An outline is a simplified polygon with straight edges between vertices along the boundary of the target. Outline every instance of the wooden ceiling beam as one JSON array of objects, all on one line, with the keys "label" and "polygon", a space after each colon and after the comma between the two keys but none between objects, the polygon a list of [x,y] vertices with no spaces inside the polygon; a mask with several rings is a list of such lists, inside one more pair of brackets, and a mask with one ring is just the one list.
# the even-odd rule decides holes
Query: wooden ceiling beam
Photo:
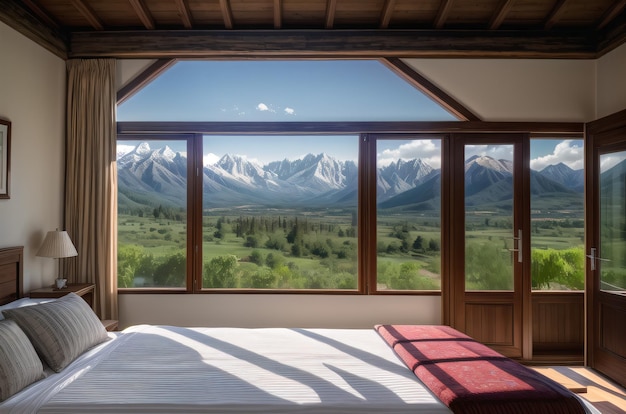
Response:
[{"label": "wooden ceiling beam", "polygon": [[186,29],[193,29],[193,22],[191,12],[187,0],[175,0],[178,8],[180,18],[182,19],[183,25]]},{"label": "wooden ceiling beam", "polygon": [[274,0],[274,28],[279,30],[282,26],[282,1],[280,0]]},{"label": "wooden ceiling beam", "polygon": [[449,112],[460,120],[465,121],[480,121],[480,118],[464,106],[427,79],[399,58],[380,59],[382,63],[414,87],[432,99]]},{"label": "wooden ceiling beam", "polygon": [[[0,0],[0,21],[1,21],[31,40],[62,59],[67,59],[68,55],[69,38],[57,27],[49,25],[48,19],[40,16],[38,12],[26,6],[30,4],[18,2],[11,0]],[[35,6],[39,8],[36,2],[28,2]]]},{"label": "wooden ceiling beam", "polygon": [[562,14],[565,10],[565,7],[564,7],[568,0],[558,0],[557,2],[546,19],[544,25],[544,29],[547,30],[551,29],[554,25],[560,18]]},{"label": "wooden ceiling beam", "polygon": [[443,0],[441,4],[434,22],[434,27],[437,29],[441,29],[445,24],[452,6],[454,0]]},{"label": "wooden ceiling beam", "polygon": [[519,30],[500,31],[496,37],[493,31],[485,30],[395,30],[391,31],[377,30],[208,30],[156,30],[152,31],[134,31],[74,32],[71,37],[69,57],[165,58],[342,58],[429,57],[505,57],[528,58],[594,58],[596,54],[596,44],[593,32],[560,30],[556,32]]},{"label": "wooden ceiling beam", "polygon": [[489,24],[489,29],[492,30],[498,29],[515,3],[515,0],[503,0],[494,14]]},{"label": "wooden ceiling beam", "polygon": [[43,10],[39,4],[35,1],[31,0],[22,0],[22,2],[42,20],[42,22],[46,24],[55,30],[61,30],[61,26],[57,20],[50,16],[50,14]]},{"label": "wooden ceiling beam", "polygon": [[228,29],[233,29],[234,25],[233,20],[232,10],[231,9],[229,0],[220,0],[220,6],[222,13],[225,28]]},{"label": "wooden ceiling beam", "polygon": [[626,11],[621,12],[623,13],[617,15],[611,22],[597,32],[597,40],[596,44],[597,54],[598,57],[602,56],[620,46],[626,43]]},{"label": "wooden ceiling beam", "polygon": [[71,0],[71,3],[89,23],[94,29],[99,30],[104,30],[104,25],[98,17],[90,6],[82,0]]},{"label": "wooden ceiling beam", "polygon": [[182,133],[241,134],[245,133],[258,134],[260,130],[268,134],[287,135],[307,133],[321,134],[368,133],[413,133],[417,132],[428,133],[447,133],[462,132],[489,133],[493,132],[512,133],[524,132],[528,133],[557,135],[566,137],[573,134],[579,136],[584,133],[585,123],[567,122],[516,122],[434,121],[421,122],[417,121],[371,122],[255,122],[126,122],[119,121],[117,125],[117,134],[156,133]]},{"label": "wooden ceiling beam", "polygon": [[602,29],[608,25],[617,15],[623,11],[626,6],[626,0],[616,0],[607,10],[600,19],[597,25],[598,30]]},{"label": "wooden ceiling beam", "polygon": [[334,25],[335,14],[336,10],[336,1],[338,0],[327,0],[326,12],[325,27],[327,29],[332,29]]},{"label": "wooden ceiling beam", "polygon": [[379,26],[380,29],[384,29],[388,28],[394,9],[396,0],[386,0],[381,14]]},{"label": "wooden ceiling beam", "polygon": [[129,0],[132,7],[144,26],[150,30],[154,30],[156,27],[154,20],[151,15],[149,10],[145,4],[144,0]]},{"label": "wooden ceiling beam", "polygon": [[119,105],[128,99],[176,63],[176,59],[159,59],[129,82],[117,92],[117,104]]}]

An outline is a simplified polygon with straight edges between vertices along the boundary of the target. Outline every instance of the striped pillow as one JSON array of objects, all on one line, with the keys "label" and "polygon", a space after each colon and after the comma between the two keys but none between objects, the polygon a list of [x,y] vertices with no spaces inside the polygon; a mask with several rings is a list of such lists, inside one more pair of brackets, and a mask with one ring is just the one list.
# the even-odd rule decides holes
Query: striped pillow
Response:
[{"label": "striped pillow", "polygon": [[0,322],[0,401],[3,401],[32,383],[44,378],[43,366],[35,350],[26,335],[14,321],[8,320],[4,320]]},{"label": "striped pillow", "polygon": [[37,352],[53,371],[59,372],[88,349],[108,339],[108,335],[102,323],[89,306],[80,296],[71,292],[65,296],[53,302],[3,311],[7,319],[14,320],[27,335]]}]

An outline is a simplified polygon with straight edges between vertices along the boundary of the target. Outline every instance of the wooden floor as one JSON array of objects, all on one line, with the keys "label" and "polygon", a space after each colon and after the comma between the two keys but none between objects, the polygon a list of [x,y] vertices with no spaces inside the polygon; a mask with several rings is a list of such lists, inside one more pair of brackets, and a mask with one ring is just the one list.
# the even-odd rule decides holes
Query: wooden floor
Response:
[{"label": "wooden floor", "polygon": [[603,414],[626,414],[626,390],[620,387],[613,382],[589,368],[585,367],[547,366],[545,367],[532,367],[537,371],[547,376],[569,388],[585,399],[590,402]]}]

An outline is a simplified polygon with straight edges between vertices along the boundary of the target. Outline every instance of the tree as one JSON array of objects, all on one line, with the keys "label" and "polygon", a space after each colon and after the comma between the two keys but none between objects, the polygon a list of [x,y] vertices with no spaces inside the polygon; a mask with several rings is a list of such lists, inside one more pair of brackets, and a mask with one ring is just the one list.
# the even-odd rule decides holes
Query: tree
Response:
[{"label": "tree", "polygon": [[283,265],[285,260],[283,255],[281,254],[268,253],[266,257],[265,262],[267,266],[273,269],[275,269]]},{"label": "tree", "polygon": [[261,252],[257,250],[253,250],[250,255],[250,261],[253,263],[257,264],[258,266],[262,266],[264,261],[264,260],[263,256]]},{"label": "tree", "polygon": [[204,287],[222,288],[232,288],[237,287],[236,272],[238,264],[237,258],[233,255],[227,255],[225,256],[219,256],[211,259],[209,263],[205,265],[204,271],[203,284]]},{"label": "tree", "polygon": [[422,236],[418,235],[414,241],[412,247],[414,250],[418,251],[422,251],[423,249],[423,243],[424,241]]},{"label": "tree", "polygon": [[176,254],[169,256],[161,263],[157,265],[154,271],[153,281],[155,286],[164,287],[184,287],[186,282],[186,257],[184,253],[176,253]]},{"label": "tree", "polygon": [[246,241],[244,242],[244,246],[246,247],[255,248],[259,246],[259,241],[257,236],[253,235],[250,235],[246,237]]},{"label": "tree", "polygon": [[251,280],[253,288],[270,288],[274,286],[276,278],[271,269],[267,268],[260,268],[254,275],[253,273]]},{"label": "tree", "polygon": [[440,250],[439,242],[438,241],[434,239],[430,239],[429,244],[429,250],[435,252],[441,251]]}]

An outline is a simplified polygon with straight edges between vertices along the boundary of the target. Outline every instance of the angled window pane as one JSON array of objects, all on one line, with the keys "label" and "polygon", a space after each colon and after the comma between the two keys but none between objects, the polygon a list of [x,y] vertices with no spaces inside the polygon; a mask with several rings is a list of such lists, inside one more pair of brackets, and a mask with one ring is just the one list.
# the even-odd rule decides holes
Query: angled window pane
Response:
[{"label": "angled window pane", "polygon": [[186,284],[187,203],[187,157],[185,140],[163,139],[156,140],[130,141],[117,139],[118,196],[118,286],[124,288],[144,287],[161,288],[184,288]]},{"label": "angled window pane", "polygon": [[579,139],[530,139],[531,161],[531,262],[532,288],[536,290],[583,290],[585,281],[584,228],[584,156],[583,141]]},{"label": "angled window pane", "polygon": [[221,289],[327,289],[354,290],[358,288],[357,243],[358,136],[207,136],[203,138],[204,167],[203,171],[202,288]]},{"label": "angled window pane", "polygon": [[393,140],[377,139],[377,290],[441,290],[440,264],[441,260],[441,182],[440,175],[441,153],[441,139],[432,138]]},{"label": "angled window pane", "polygon": [[438,104],[376,60],[251,61],[180,61],[118,107],[117,121],[210,121],[217,122],[378,121],[456,121],[457,119]]}]

